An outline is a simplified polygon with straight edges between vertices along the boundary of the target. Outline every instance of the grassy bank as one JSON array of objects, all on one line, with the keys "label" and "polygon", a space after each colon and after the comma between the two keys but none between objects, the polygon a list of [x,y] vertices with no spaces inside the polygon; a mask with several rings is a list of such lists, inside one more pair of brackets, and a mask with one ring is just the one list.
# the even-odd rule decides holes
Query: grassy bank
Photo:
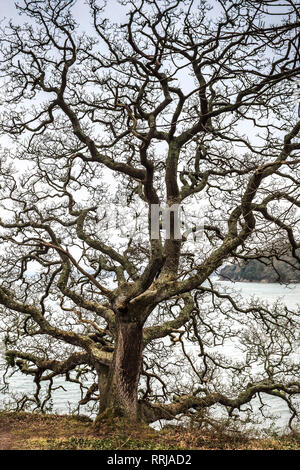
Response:
[{"label": "grassy bank", "polygon": [[85,417],[79,417],[52,415],[44,415],[32,413],[0,411],[0,449],[23,450],[124,450],[130,449],[137,450],[197,449],[202,450],[210,449],[235,450],[300,450],[300,436],[289,436],[261,438],[250,438],[243,434],[233,435],[220,430],[216,431],[189,430],[179,427],[167,427],[159,432],[147,427],[141,427],[137,429],[127,428],[122,423],[104,424],[97,433],[93,430],[92,421]]}]

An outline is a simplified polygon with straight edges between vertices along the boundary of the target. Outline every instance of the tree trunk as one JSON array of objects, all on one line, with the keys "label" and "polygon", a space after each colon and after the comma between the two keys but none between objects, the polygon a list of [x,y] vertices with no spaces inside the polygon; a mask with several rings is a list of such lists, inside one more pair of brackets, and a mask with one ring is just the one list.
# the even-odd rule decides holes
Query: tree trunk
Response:
[{"label": "tree trunk", "polygon": [[98,417],[101,421],[101,416],[124,417],[130,421],[134,421],[138,420],[138,407],[137,392],[141,369],[142,361],[142,324],[135,322],[127,322],[119,319],[117,323],[117,335],[113,361],[107,379],[105,391],[103,388],[103,377],[99,376],[100,402],[100,413]]}]

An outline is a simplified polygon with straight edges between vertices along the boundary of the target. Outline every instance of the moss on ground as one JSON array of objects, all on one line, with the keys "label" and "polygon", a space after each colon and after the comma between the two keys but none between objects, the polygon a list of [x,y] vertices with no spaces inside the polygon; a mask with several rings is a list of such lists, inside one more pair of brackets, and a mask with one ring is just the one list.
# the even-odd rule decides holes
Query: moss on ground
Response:
[{"label": "moss on ground", "polygon": [[134,427],[121,425],[115,420],[109,423],[102,422],[97,431],[89,418],[82,416],[77,417],[66,415],[45,415],[34,413],[0,411],[0,449],[31,450],[126,450],[181,450],[185,449],[216,450],[300,450],[300,435],[263,438],[255,438],[242,434],[232,435],[221,430],[215,431],[206,431],[194,429],[188,429],[176,426],[169,426],[159,432],[147,426]]}]

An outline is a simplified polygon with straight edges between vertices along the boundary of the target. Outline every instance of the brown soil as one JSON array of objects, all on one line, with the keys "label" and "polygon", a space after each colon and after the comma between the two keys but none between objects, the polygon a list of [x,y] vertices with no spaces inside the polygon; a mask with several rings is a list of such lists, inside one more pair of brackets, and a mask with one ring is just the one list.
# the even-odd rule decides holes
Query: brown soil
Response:
[{"label": "brown soil", "polygon": [[0,411],[0,450],[7,450],[28,449],[28,442],[32,439],[48,439],[76,437],[83,437],[90,433],[91,421],[87,418],[75,418],[68,416],[45,415],[20,412],[8,412]]},{"label": "brown soil", "polygon": [[0,434],[0,450],[11,450],[14,440],[10,433],[5,431],[1,431]]}]

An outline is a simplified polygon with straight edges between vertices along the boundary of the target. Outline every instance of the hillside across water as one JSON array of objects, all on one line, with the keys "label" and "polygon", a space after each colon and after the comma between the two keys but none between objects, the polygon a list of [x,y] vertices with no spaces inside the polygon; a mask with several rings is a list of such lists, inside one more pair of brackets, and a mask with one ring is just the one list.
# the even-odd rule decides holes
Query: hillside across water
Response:
[{"label": "hillside across water", "polygon": [[[241,265],[235,264],[227,265],[221,269],[219,274],[221,280],[228,280],[244,282],[259,282],[272,283],[276,282],[289,283],[300,283],[300,263],[290,254],[281,257],[279,261],[276,257],[268,258],[264,258],[262,262],[256,259],[246,261],[240,264]],[[297,253],[299,257],[299,252],[297,249]]]}]

